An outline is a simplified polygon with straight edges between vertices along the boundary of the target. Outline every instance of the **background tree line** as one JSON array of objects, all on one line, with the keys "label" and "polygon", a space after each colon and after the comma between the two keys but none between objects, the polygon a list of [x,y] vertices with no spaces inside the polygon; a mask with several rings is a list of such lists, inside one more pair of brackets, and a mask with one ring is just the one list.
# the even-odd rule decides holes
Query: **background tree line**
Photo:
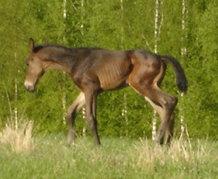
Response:
[{"label": "background tree line", "polygon": [[[64,116],[67,108],[79,92],[65,73],[54,71],[48,72],[42,79],[35,94],[26,92],[23,86],[25,70],[25,61],[28,51],[28,40],[31,36],[39,43],[61,44],[70,47],[98,47],[112,49],[146,49],[164,54],[170,54],[178,58],[185,70],[189,81],[189,91],[184,97],[180,96],[176,88],[174,75],[170,65],[162,85],[166,91],[180,97],[176,112],[176,134],[181,135],[181,123],[188,130],[191,137],[207,137],[217,139],[218,135],[218,74],[217,69],[218,63],[217,59],[218,55],[218,8],[216,0],[182,0],[178,1],[168,0],[67,0],[34,0],[30,1],[26,0],[13,1],[9,0],[0,0],[0,122],[1,128],[9,118],[15,119],[26,118],[34,120],[37,132],[47,133],[65,131]],[[148,103],[131,89],[127,88],[119,91],[104,93],[98,97],[98,118],[100,134],[110,136],[147,137],[151,136],[153,112]],[[77,120],[78,133],[82,133],[84,122],[80,113]]]}]

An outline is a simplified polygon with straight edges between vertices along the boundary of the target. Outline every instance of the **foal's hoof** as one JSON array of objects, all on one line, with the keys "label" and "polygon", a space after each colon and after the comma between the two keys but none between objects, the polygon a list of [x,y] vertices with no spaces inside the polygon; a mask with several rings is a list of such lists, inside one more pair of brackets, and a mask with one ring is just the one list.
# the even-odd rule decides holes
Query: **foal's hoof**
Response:
[{"label": "foal's hoof", "polygon": [[156,139],[156,144],[163,146],[163,145],[170,146],[171,142],[171,140],[170,139],[166,139],[163,137],[159,138]]},{"label": "foal's hoof", "polygon": [[76,145],[75,141],[70,141],[72,142],[67,141],[67,146],[71,147],[69,146],[75,146]]},{"label": "foal's hoof", "polygon": [[95,146],[101,146],[101,144],[100,140],[95,140],[94,142]]},{"label": "foal's hoof", "polygon": [[155,143],[162,146],[164,143],[164,138],[162,137],[157,137],[155,141]]},{"label": "foal's hoof", "polygon": [[68,135],[67,139],[67,143],[69,146],[74,145],[75,145],[75,139],[73,137],[69,137]]},{"label": "foal's hoof", "polygon": [[97,147],[101,146],[101,145],[100,141],[99,143],[95,143],[95,144]]}]

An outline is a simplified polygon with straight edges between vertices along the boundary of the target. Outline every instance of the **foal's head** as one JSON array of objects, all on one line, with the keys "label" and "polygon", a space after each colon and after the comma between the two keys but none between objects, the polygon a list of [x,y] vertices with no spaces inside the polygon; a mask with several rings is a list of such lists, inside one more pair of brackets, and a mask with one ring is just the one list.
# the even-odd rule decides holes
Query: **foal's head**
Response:
[{"label": "foal's head", "polygon": [[43,75],[45,67],[44,69],[44,67],[43,60],[41,56],[41,55],[38,54],[38,51],[43,47],[39,46],[35,47],[33,39],[30,39],[29,44],[29,54],[26,60],[27,69],[26,74],[26,76],[24,84],[26,89],[30,91],[32,91],[34,90],[37,83],[41,76]]}]

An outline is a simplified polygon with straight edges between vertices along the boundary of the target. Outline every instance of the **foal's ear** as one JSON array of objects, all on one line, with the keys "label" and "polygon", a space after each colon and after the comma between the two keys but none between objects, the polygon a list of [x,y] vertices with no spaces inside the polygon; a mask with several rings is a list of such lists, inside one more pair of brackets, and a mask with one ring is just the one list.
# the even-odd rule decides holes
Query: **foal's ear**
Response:
[{"label": "foal's ear", "polygon": [[34,48],[35,44],[33,39],[31,38],[29,38],[29,49],[31,53]]}]

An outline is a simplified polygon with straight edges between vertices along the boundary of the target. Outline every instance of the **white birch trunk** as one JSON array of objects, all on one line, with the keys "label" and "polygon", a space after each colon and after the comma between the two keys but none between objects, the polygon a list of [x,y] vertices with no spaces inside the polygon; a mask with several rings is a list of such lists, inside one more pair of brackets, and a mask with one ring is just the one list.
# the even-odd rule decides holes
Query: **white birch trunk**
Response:
[{"label": "white birch trunk", "polygon": [[124,33],[123,20],[124,15],[123,12],[123,0],[120,0],[121,12],[121,27],[120,25],[121,29],[121,45],[123,49],[124,41]]},{"label": "white birch trunk", "polygon": [[[66,123],[66,94],[65,90],[63,90],[62,102],[62,106],[63,114],[62,119],[64,126]],[[67,0],[63,0],[63,19],[65,24],[66,16],[67,18],[67,13],[66,6]],[[63,41],[65,41],[65,37],[66,39],[65,34],[66,33],[64,33],[63,37]],[[65,31],[65,29],[63,30]]]},{"label": "white birch trunk", "polygon": [[63,19],[65,20],[67,16],[67,12],[66,7],[67,0],[63,0]]},{"label": "white birch trunk", "polygon": [[83,37],[84,34],[84,0],[81,0],[81,27],[80,25],[81,29],[81,33]]},{"label": "white birch trunk", "polygon": [[[120,0],[121,14],[121,23],[120,27],[121,37],[120,41],[121,39],[120,43],[121,41],[121,47],[123,50],[124,46],[124,33],[123,20],[124,16],[123,12],[124,8],[123,5],[123,0]],[[124,119],[124,120],[126,124],[126,126],[128,126],[128,122],[127,109],[127,97],[126,93],[124,93],[123,100],[124,100],[123,107],[121,114]],[[128,130],[126,130],[125,135],[128,135]]]},{"label": "white birch trunk", "polygon": [[186,0],[182,0],[182,19],[181,23],[182,29],[182,34],[183,34],[181,38],[182,44],[181,51],[181,55],[184,57],[186,54],[187,50],[185,46],[184,40],[186,39],[186,18],[187,14],[186,5]]},{"label": "white birch trunk", "polygon": [[[182,35],[181,40],[182,44],[181,51],[181,56],[184,58],[187,52],[187,49],[185,45],[185,39],[187,38],[186,33],[186,18],[187,14],[186,5],[186,0],[182,0],[182,16],[181,21]],[[185,128],[184,118],[183,111],[183,106],[180,105],[180,126],[181,124],[180,129],[181,131],[180,138],[183,138],[184,134],[186,129]],[[181,95],[181,99],[182,99],[184,94],[182,92]]]},{"label": "white birch trunk", "polygon": [[[161,8],[163,4],[163,0],[155,0],[155,7],[154,24],[154,52],[157,53],[158,51],[158,42],[160,38],[161,28],[163,20],[163,13],[161,13]],[[157,114],[155,110],[154,110],[152,122],[152,140],[154,141],[156,140],[157,130],[157,116],[156,116]]]},{"label": "white birch trunk", "polygon": [[[82,36],[84,36],[84,0],[81,0],[81,23],[80,28]],[[84,120],[86,117],[85,111],[85,107],[83,107],[82,110],[82,116]],[[85,136],[86,136],[86,131],[87,131],[86,127],[83,127],[82,131],[82,135]]]},{"label": "white birch trunk", "polygon": [[62,105],[63,115],[62,119],[64,126],[66,123],[66,93],[64,90],[62,98]]},{"label": "white birch trunk", "polygon": [[[183,110],[182,106],[180,104],[180,133],[181,131],[180,135],[180,139],[182,139],[184,135],[185,131],[184,119]],[[181,93],[181,98],[183,98],[183,93]]]},{"label": "white birch trunk", "polygon": [[158,40],[159,26],[159,13],[160,9],[159,8],[160,4],[159,0],[155,0],[155,16],[154,23],[155,21],[154,34],[154,38],[155,42],[154,47],[154,52],[157,53],[157,47],[158,49],[157,44]]},{"label": "white birch trunk", "polygon": [[[14,84],[15,86],[14,85],[15,92],[14,90],[15,94],[15,100],[14,115],[15,125],[15,129],[19,128],[18,127],[18,111],[17,107],[18,93],[18,81],[16,76],[18,75],[15,75],[15,80],[14,78],[15,82]],[[15,67],[17,67],[17,54],[16,50],[17,48],[15,43],[14,61],[15,59]],[[16,72],[18,72],[17,69]]]},{"label": "white birch trunk", "polygon": [[[160,10],[160,0],[155,0],[155,9],[154,24],[154,42],[155,40],[154,47],[154,52],[157,53],[158,49],[158,44],[159,30],[160,30],[159,26],[159,22],[160,16],[159,18]],[[152,124],[152,140],[154,141],[156,140],[157,130],[157,121],[156,112],[155,109],[153,113]]]}]

